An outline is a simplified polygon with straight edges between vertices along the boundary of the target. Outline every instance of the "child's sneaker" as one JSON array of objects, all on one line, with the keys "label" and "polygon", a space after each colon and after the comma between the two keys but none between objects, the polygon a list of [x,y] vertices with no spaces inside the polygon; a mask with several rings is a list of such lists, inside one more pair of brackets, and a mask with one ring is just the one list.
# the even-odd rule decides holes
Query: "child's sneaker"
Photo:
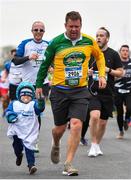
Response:
[{"label": "child's sneaker", "polygon": [[78,176],[78,170],[74,168],[71,164],[72,163],[65,163],[64,165],[64,169],[62,173],[63,175],[70,176]]},{"label": "child's sneaker", "polygon": [[39,153],[39,149],[38,142],[35,146],[34,152],[37,153]]},{"label": "child's sneaker", "polygon": [[16,165],[19,166],[21,165],[23,157],[23,153],[21,153],[16,159]]},{"label": "child's sneaker", "polygon": [[32,165],[34,166],[29,167],[29,173],[30,175],[34,174],[37,170],[36,166]]}]

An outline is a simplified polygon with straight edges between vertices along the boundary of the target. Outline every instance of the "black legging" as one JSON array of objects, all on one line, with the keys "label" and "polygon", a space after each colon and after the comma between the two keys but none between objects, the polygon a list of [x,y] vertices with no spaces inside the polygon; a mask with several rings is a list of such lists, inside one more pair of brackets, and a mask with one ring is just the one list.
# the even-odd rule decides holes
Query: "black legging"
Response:
[{"label": "black legging", "polygon": [[87,131],[89,126],[89,121],[90,117],[89,113],[90,115],[89,109],[87,112],[86,121],[83,122],[82,130],[81,135],[82,140],[84,137],[85,139],[85,135]]},{"label": "black legging", "polygon": [[[116,94],[115,95],[115,102],[117,114],[117,121],[119,129],[119,131],[123,131],[123,122],[124,120],[128,120],[130,118],[131,114],[131,94],[122,94],[118,93]],[[124,110],[123,106],[125,105],[126,109],[125,118],[124,117]]]}]

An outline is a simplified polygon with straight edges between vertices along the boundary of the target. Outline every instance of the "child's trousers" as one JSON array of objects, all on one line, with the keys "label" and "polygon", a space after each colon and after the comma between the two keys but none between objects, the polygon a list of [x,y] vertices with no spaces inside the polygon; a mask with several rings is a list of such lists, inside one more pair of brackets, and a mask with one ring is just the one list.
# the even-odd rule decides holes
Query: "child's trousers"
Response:
[{"label": "child's trousers", "polygon": [[23,149],[25,149],[26,159],[27,159],[28,167],[30,167],[34,165],[35,165],[35,160],[34,151],[29,149],[23,145],[23,143],[21,139],[19,139],[17,135],[14,135],[13,138],[14,140],[12,145],[14,149],[14,152],[17,158],[18,157],[22,154]]}]

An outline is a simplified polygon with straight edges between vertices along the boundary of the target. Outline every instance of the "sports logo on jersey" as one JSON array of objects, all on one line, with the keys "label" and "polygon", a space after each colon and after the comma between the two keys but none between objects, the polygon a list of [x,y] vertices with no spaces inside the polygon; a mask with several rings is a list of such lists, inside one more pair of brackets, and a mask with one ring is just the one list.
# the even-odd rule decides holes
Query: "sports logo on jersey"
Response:
[{"label": "sports logo on jersey", "polygon": [[64,60],[64,64],[67,66],[81,66],[83,62],[84,62],[86,57],[84,56],[86,55],[81,52],[73,52],[65,56]]},{"label": "sports logo on jersey", "polygon": [[82,68],[82,64],[85,60],[85,58],[86,58],[84,54],[80,52],[75,52],[68,54],[64,59],[64,64],[66,65],[65,70],[65,84],[72,86],[75,86],[79,84],[79,81],[82,76],[83,73]]}]

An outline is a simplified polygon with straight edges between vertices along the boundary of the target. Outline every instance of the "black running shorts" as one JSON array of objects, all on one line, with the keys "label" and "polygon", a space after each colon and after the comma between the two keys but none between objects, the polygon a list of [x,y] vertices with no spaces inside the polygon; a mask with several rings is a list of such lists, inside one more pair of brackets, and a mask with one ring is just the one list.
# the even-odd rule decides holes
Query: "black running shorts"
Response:
[{"label": "black running shorts", "polygon": [[65,124],[72,118],[76,118],[82,120],[80,121],[85,121],[86,119],[86,117],[88,106],[90,94],[87,88],[87,87],[76,88],[68,89],[64,89],[58,88],[54,86],[54,87],[51,88],[50,100],[54,118],[54,122],[56,126],[64,125]]},{"label": "black running shorts", "polygon": [[100,95],[96,96],[95,98],[95,96],[91,98],[90,102],[89,103],[89,109],[90,111],[94,110],[98,110],[102,112],[101,113],[100,118],[104,120],[106,120],[110,117],[113,117],[112,113],[113,111],[113,98],[111,96],[103,95]]}]

